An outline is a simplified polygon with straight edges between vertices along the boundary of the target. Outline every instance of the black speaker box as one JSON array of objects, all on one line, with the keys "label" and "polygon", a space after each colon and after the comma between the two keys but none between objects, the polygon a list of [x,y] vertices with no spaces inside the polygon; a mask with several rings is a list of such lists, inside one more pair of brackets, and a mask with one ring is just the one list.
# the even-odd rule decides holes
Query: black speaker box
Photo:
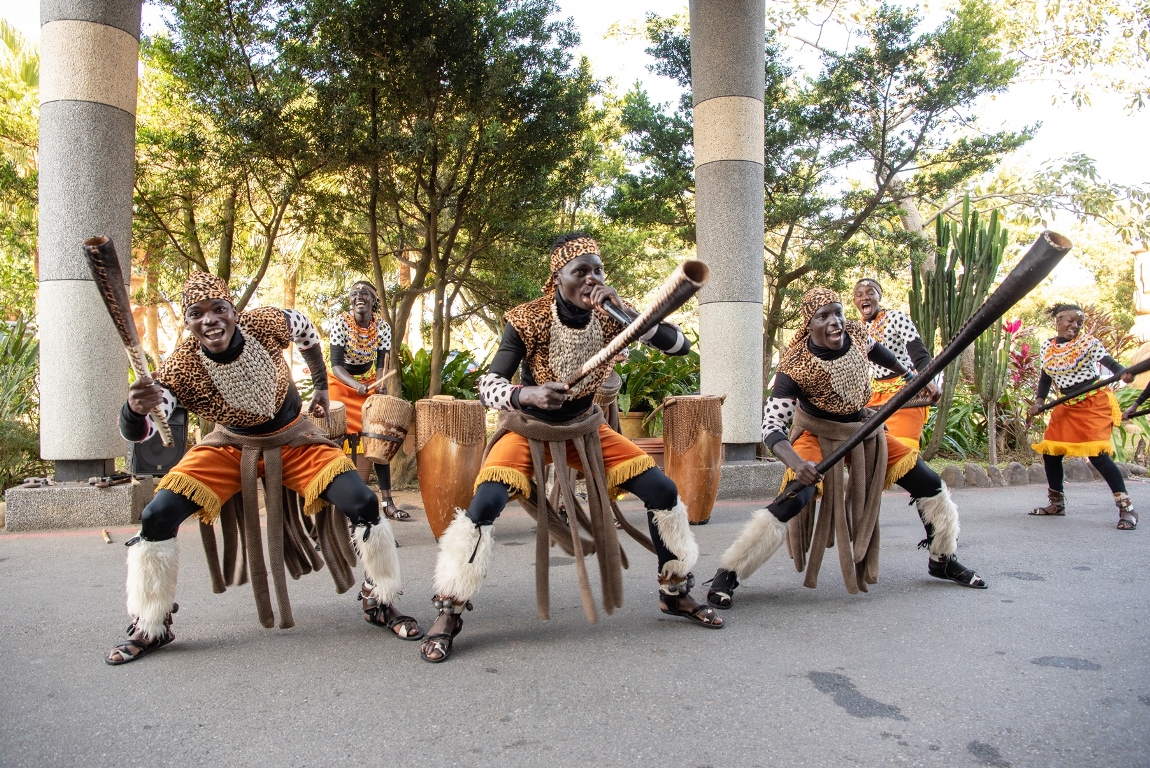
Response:
[{"label": "black speaker box", "polygon": [[174,446],[164,448],[159,434],[155,434],[145,441],[133,444],[129,459],[129,473],[140,475],[163,476],[177,463],[186,451],[187,439],[188,413],[186,409],[178,406],[169,418],[169,422],[174,440]]}]

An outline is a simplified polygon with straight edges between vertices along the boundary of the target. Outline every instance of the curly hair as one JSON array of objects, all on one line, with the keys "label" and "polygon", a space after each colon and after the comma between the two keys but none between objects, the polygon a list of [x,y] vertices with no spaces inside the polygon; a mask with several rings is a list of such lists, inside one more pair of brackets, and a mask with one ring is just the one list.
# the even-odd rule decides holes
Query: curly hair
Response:
[{"label": "curly hair", "polygon": [[1083,312],[1082,307],[1077,304],[1073,303],[1057,302],[1048,310],[1049,314],[1052,318],[1056,318],[1061,313],[1067,311],[1076,311],[1080,313]]}]

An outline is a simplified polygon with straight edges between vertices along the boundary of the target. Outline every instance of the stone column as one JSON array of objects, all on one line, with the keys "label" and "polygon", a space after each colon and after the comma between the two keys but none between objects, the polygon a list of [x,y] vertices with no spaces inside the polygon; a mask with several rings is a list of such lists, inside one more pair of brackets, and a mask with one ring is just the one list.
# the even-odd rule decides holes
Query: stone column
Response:
[{"label": "stone column", "polygon": [[124,455],[127,445],[118,434],[117,415],[126,395],[128,363],[123,348],[92,281],[81,251],[82,240],[97,235],[111,236],[117,248],[126,281],[130,279],[131,230],[133,203],[135,121],[141,0],[42,0],[39,154],[39,296],[41,428],[41,457],[55,462],[57,481],[79,480],[110,473],[115,457]]},{"label": "stone column", "polygon": [[724,434],[724,461],[751,460],[761,439],[762,399],[762,371],[764,199],[764,65],[765,0],[690,0],[690,14],[696,196],[697,250],[699,258],[707,262],[712,272],[710,281],[699,294],[702,393],[728,395],[723,412]]}]

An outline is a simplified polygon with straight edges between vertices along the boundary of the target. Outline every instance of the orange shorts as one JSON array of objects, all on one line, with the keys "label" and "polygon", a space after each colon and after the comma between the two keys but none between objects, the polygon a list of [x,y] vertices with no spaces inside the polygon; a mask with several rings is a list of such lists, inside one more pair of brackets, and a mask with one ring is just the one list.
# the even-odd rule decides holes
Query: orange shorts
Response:
[{"label": "orange shorts", "polygon": [[[222,505],[241,489],[241,450],[236,448],[198,445],[189,450],[158,484],[158,489],[166,489],[184,496],[200,506],[199,517],[203,523],[212,524],[218,516]],[[355,471],[355,467],[341,450],[329,445],[314,444],[297,447],[285,446],[281,448],[283,485],[304,497],[306,513],[312,514],[319,510],[323,503],[319,496],[337,475],[347,471]],[[259,476],[264,476],[264,461],[259,461]]]},{"label": "orange shorts", "polygon": [[[884,480],[884,488],[888,488],[896,482],[916,464],[919,452],[917,448],[912,448],[901,441],[889,439],[888,433],[887,446],[888,455],[886,476]],[[792,443],[796,453],[804,460],[817,464],[822,460],[823,456],[817,437],[811,433],[803,431]],[[794,477],[794,473],[788,469],[784,476],[783,487]],[[849,454],[845,461],[849,466]]]},{"label": "orange shorts", "polygon": [[[484,482],[492,481],[501,482],[512,488],[512,496],[530,496],[533,465],[527,438],[513,432],[508,432],[491,448],[475,481],[475,487]],[[609,491],[613,494],[619,485],[656,466],[654,460],[633,442],[614,431],[607,424],[601,424],[598,432],[601,443]],[[570,443],[567,447],[566,463],[577,470],[583,470],[578,454]],[[545,447],[545,460],[550,461],[550,449]]]},{"label": "orange shorts", "polygon": [[[929,415],[929,407],[903,408],[896,411],[889,419],[884,422],[887,432],[888,438],[892,437],[897,441],[905,444],[916,451],[919,451],[922,432]],[[866,405],[871,408],[878,408],[892,398],[901,387],[895,388],[888,391],[879,391],[880,387],[876,386],[870,400]],[[888,439],[888,444],[892,442]]]}]

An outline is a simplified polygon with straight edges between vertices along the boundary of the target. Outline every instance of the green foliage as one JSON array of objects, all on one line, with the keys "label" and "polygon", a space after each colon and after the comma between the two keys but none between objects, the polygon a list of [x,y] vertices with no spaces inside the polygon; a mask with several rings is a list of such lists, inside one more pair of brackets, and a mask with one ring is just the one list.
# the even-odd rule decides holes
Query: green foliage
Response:
[{"label": "green foliage", "polygon": [[[1147,443],[1150,443],[1150,419],[1144,415],[1130,420],[1124,420],[1121,425],[1114,431],[1113,436],[1116,452],[1116,458],[1121,461],[1133,462],[1140,458],[1144,460]],[[1115,392],[1120,408],[1124,411],[1134,403],[1141,392],[1140,388],[1128,386],[1120,388]],[[1140,446],[1143,453],[1141,457],[1138,455]]]},{"label": "green foliage", "polygon": [[18,314],[31,315],[34,310],[36,279],[34,264],[37,245],[37,188],[38,180],[37,145],[39,55],[33,42],[26,39],[5,20],[0,19],[0,320],[11,320]]},{"label": "green foliage", "polygon": [[0,325],[0,421],[20,420],[35,425],[38,421],[38,394],[36,384],[38,365],[38,343],[26,318],[19,316],[13,323]]},{"label": "green foliage", "polygon": [[[950,408],[945,412],[940,408],[933,408],[923,431],[922,444],[937,443],[942,451],[964,460],[969,457],[982,457],[986,455],[987,437],[985,411],[981,400],[968,388],[964,387],[954,394]],[[946,423],[946,430],[941,434],[936,434],[939,423]]]},{"label": "green foliage", "polygon": [[641,344],[630,351],[626,361],[615,367],[622,380],[622,386],[618,398],[619,407],[622,414],[633,411],[650,412],[659,408],[666,397],[690,394],[699,391],[700,362],[696,339],[692,339],[692,349],[685,355],[668,355]]},{"label": "green foliage", "polygon": [[24,317],[20,316],[13,324],[0,324],[0,491],[20,482],[25,476],[44,475],[50,468],[50,463],[42,461],[39,457],[37,372],[38,368],[38,342]]},{"label": "green foliage", "polygon": [[[910,314],[928,349],[933,353],[936,330],[944,342],[949,341],[984,302],[996,277],[1007,242],[1007,232],[1000,227],[998,210],[992,212],[985,223],[978,211],[971,208],[968,198],[963,205],[961,223],[953,224],[939,216],[936,220],[936,246],[933,264],[925,269],[925,277],[918,268],[912,271],[913,282],[910,303]],[[960,359],[956,359],[946,369],[942,396],[937,408],[941,420],[949,422],[948,412],[954,399],[959,377]],[[942,435],[938,434],[926,443],[923,452],[925,459],[933,458],[941,446]]]},{"label": "green foliage", "polygon": [[[440,394],[450,395],[458,399],[477,399],[477,387],[478,381],[486,365],[480,365],[469,352],[461,351],[451,356],[442,371],[443,386]],[[427,349],[419,349],[413,354],[405,343],[400,349],[402,392],[402,397],[412,402],[429,397],[431,378],[431,356]]]}]

